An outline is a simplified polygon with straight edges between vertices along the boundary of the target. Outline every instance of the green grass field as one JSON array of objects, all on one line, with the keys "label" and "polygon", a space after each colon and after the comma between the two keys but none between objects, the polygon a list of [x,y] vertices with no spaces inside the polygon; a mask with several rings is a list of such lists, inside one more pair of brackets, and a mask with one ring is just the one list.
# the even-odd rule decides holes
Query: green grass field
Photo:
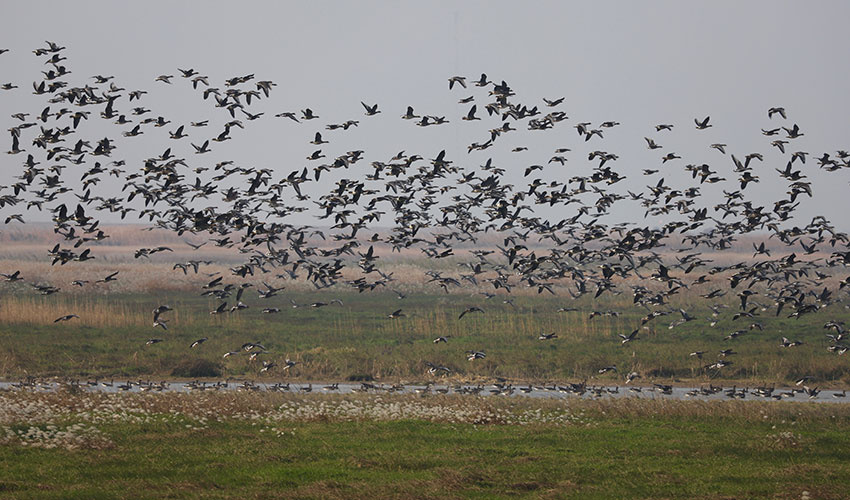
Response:
[{"label": "green grass field", "polygon": [[[31,294],[4,294],[0,301],[0,377],[52,376],[116,378],[227,377],[315,380],[427,380],[425,361],[451,367],[455,378],[469,380],[504,378],[533,381],[561,381],[596,377],[610,384],[633,369],[647,380],[702,383],[713,379],[784,385],[804,375],[813,376],[823,386],[843,387],[850,383],[850,358],[827,352],[826,320],[849,320],[850,312],[839,304],[797,320],[762,312],[756,317],[731,321],[731,311],[712,328],[710,310],[699,302],[670,304],[673,308],[683,307],[699,319],[669,330],[669,324],[680,317],[677,312],[658,318],[639,331],[639,340],[623,345],[617,335],[637,328],[646,311],[632,306],[628,296],[572,300],[547,295],[514,297],[515,307],[502,302],[502,296],[487,300],[475,293],[413,294],[401,301],[391,292],[358,293],[329,291],[287,293],[266,301],[257,298],[252,289],[243,300],[251,307],[231,314],[209,315],[220,301],[182,292],[135,294],[83,294],[43,297]],[[222,354],[259,340],[269,351],[251,363],[244,353],[224,359]],[[162,316],[170,320],[168,331],[152,327],[152,309],[165,302],[175,309]],[[717,358],[717,351],[732,347],[738,354],[727,358],[735,363],[719,371],[702,368]],[[276,369],[260,375],[262,359],[281,363],[286,357],[300,363],[287,372]],[[732,341],[723,341],[723,337],[756,321],[764,325],[764,331],[753,330]],[[340,298],[344,305],[292,308],[289,299],[301,304]],[[617,310],[620,316],[588,319],[591,310]],[[465,350],[485,350],[488,358],[468,363]],[[779,348],[782,335],[805,343],[795,348]],[[598,368],[616,363],[622,373],[598,376]],[[481,306],[486,313],[472,313],[459,320],[458,315],[468,306]],[[74,312],[82,317],[54,325],[54,318]],[[557,333],[557,340],[536,340],[541,333]],[[280,307],[279,314],[261,314],[262,307]],[[388,319],[387,314],[402,308],[406,317]],[[204,336],[210,340],[192,350],[188,345]],[[696,350],[707,351],[702,360],[687,355]],[[578,307],[578,312],[556,312],[563,306]],[[449,336],[447,343],[433,344],[436,336]],[[164,339],[160,344],[144,345],[149,338]]]},{"label": "green grass field", "polygon": [[800,498],[805,490],[814,498],[845,498],[850,485],[850,409],[843,405],[827,405],[739,402],[572,400],[559,402],[522,399],[445,396],[352,396],[226,393],[208,394],[62,394],[0,393],[0,498],[39,498],[509,498]]}]

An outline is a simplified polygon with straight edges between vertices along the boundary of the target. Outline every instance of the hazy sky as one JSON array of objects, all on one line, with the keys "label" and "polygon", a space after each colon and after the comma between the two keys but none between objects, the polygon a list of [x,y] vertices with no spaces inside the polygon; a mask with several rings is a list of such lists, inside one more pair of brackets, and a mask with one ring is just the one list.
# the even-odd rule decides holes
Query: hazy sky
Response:
[{"label": "hazy sky", "polygon": [[[326,132],[332,143],[324,147],[329,158],[352,149],[367,150],[360,173],[370,172],[369,161],[386,161],[401,148],[431,158],[444,147],[458,163],[481,164],[489,157],[509,170],[508,179],[519,184],[526,165],[548,162],[555,147],[572,147],[567,168],[549,164],[546,175],[561,180],[591,171],[586,152],[601,149],[621,156],[613,167],[630,179],[616,190],[639,189],[653,182],[639,174],[642,168],[661,168],[660,156],[672,150],[685,158],[664,174],[682,188],[691,185],[680,166],[706,162],[731,181],[732,160],[707,146],[720,142],[739,158],[751,152],[763,152],[766,161],[754,169],[763,181],[746,192],[765,204],[781,198],[787,186],[773,171],[786,163],[759,130],[781,124],[767,119],[767,108],[783,105],[789,113],[787,126],[797,122],[805,134],[791,148],[812,153],[804,170],[814,185],[816,197],[800,214],[799,225],[821,212],[845,230],[848,186],[847,172],[826,173],[817,168],[813,156],[850,148],[850,113],[847,21],[850,17],[849,2],[710,1],[596,2],[388,2],[320,1],[298,2],[145,1],[141,2],[36,2],[4,2],[0,24],[0,47],[12,50],[0,56],[0,83],[14,82],[20,89],[0,92],[0,124],[5,129],[17,123],[8,115],[22,111],[38,114],[44,98],[31,95],[31,84],[46,66],[30,52],[50,40],[65,46],[70,84],[83,86],[93,74],[114,75],[120,87],[149,90],[141,104],[172,120],[171,125],[121,143],[131,169],[139,166],[130,159],[150,157],[173,145],[177,154],[194,160],[190,144],[217,135],[228,116],[200,98],[176,68],[194,68],[222,89],[224,78],[251,73],[278,84],[270,97],[250,109],[267,113],[213,151],[206,164],[229,158],[242,165],[276,169],[275,179],[308,165],[304,157],[317,148],[307,142],[327,124],[360,119],[360,126],[348,132]],[[508,82],[517,94],[515,101],[544,108],[541,98],[566,97],[561,109],[571,118],[550,131],[510,133],[488,150],[467,155],[466,147],[471,141],[484,142],[499,119],[486,120],[486,92],[476,88],[448,90],[447,77],[458,74],[475,80],[481,73]],[[571,127],[582,120],[597,124],[608,119],[623,123],[587,145]],[[448,126],[421,128],[399,118],[409,104],[420,114],[446,115],[451,122]],[[210,117],[207,130],[187,129],[190,138],[178,144],[168,140],[167,129]],[[8,184],[26,155],[1,155],[0,184]],[[322,119],[301,125],[272,115],[311,107]],[[483,122],[461,122],[469,107],[456,101],[475,94]],[[93,139],[131,128],[87,123]],[[382,114],[365,118],[360,101],[379,104]],[[711,115],[712,129],[695,131],[692,119]],[[121,187],[114,181],[104,181],[97,194],[107,195]],[[655,134],[654,124],[675,123],[674,132]],[[705,198],[720,202],[720,188],[703,188]],[[644,136],[655,137],[665,148],[648,151]],[[160,74],[176,75],[172,86],[153,81]],[[0,209],[0,217],[23,211],[20,207]],[[514,146],[529,146],[527,153],[510,153]],[[10,141],[7,133],[1,147],[6,151]]]}]

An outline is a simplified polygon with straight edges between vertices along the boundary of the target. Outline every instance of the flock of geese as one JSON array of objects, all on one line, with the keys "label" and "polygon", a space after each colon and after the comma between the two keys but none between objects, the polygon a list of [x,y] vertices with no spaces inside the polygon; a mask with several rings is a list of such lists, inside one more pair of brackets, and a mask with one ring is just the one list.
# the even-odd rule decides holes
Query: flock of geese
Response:
[{"label": "flock of geese", "polygon": [[[842,150],[812,154],[796,146],[804,131],[781,106],[767,110],[763,151],[733,152],[725,143],[711,143],[716,160],[696,164],[662,145],[672,128],[690,126],[696,135],[716,125],[709,116],[696,117],[691,124],[658,123],[644,139],[649,150],[665,152],[639,173],[650,180],[641,192],[617,192],[613,186],[638,173],[633,167],[617,168],[619,155],[605,149],[606,137],[620,122],[572,122],[573,133],[556,132],[563,141],[545,165],[528,162],[529,147],[502,147],[503,138],[562,128],[570,121],[563,97],[523,103],[507,82],[451,76],[447,90],[460,93],[460,121],[487,124],[462,156],[401,151],[390,158],[369,158],[367,150],[333,151],[334,139],[370,120],[387,119],[422,127],[445,126],[456,119],[448,114],[407,107],[400,117],[361,100],[362,116],[320,121],[332,111],[310,108],[270,111],[266,106],[279,84],[250,74],[226,78],[218,87],[193,67],[151,78],[152,85],[182,87],[196,94],[213,116],[182,123],[147,108],[145,89],[126,89],[113,75],[74,79],[64,46],[50,41],[33,52],[45,67],[31,85],[31,92],[44,99],[44,108],[12,113],[10,157],[19,158],[13,183],[0,186],[0,209],[8,212],[5,223],[24,223],[26,211],[49,213],[60,242],[46,252],[53,265],[73,265],[98,258],[97,244],[110,237],[100,226],[99,214],[146,222],[155,228],[207,238],[202,245],[240,249],[245,261],[202,285],[200,292],[221,302],[210,314],[231,314],[247,308],[245,293],[261,275],[260,301],[276,296],[285,288],[273,279],[304,279],[318,289],[346,287],[361,292],[392,289],[394,277],[380,268],[380,253],[415,249],[434,261],[450,257],[464,260],[461,273],[427,270],[427,281],[448,293],[469,286],[483,288],[484,301],[498,296],[511,305],[511,290],[522,287],[544,294],[566,293],[572,298],[628,293],[647,314],[632,330],[619,334],[621,344],[639,341],[642,327],[667,315],[675,317],[670,329],[699,319],[686,310],[670,308],[669,302],[685,290],[698,289],[711,310],[712,322],[728,317],[742,326],[725,336],[729,341],[764,329],[757,317],[763,312],[795,318],[819,312],[845,298],[849,290],[850,240],[823,215],[799,222],[794,211],[814,194],[806,173],[816,169],[829,176],[850,167],[850,153]],[[240,165],[237,160],[212,158],[218,145],[276,118],[294,134],[307,127],[313,151],[291,171]],[[706,254],[731,249],[740,237],[763,237],[750,258],[722,266],[711,261]],[[140,162],[127,163],[121,152],[140,135],[161,137],[167,145]],[[762,205],[752,199],[753,187],[770,174],[782,179],[788,189],[776,192],[772,203]],[[850,348],[843,321],[828,319],[828,350],[840,356]],[[715,353],[700,351],[689,353],[717,372],[732,364],[732,348]],[[647,221],[605,222],[613,207],[632,203]],[[3,106],[15,106],[17,93],[28,91],[30,84],[11,82],[2,85]],[[255,357],[267,349],[255,340],[223,355]],[[153,310],[152,327],[168,330],[168,304]],[[313,212],[324,229],[291,223],[293,215]],[[30,283],[42,295],[61,293],[61,283]],[[287,370],[297,363],[288,359],[282,362],[264,361],[261,371]],[[496,248],[477,248],[481,235],[492,232],[502,241]],[[209,260],[175,265],[175,272],[197,273]],[[95,188],[109,176],[123,183],[120,193]],[[670,184],[674,169],[688,173],[691,185],[679,187]],[[133,257],[144,260],[171,247],[139,248]],[[114,132],[102,137],[89,130],[95,120],[109,125]],[[453,371],[445,365],[422,361],[432,376]],[[7,283],[26,280],[18,269],[1,274]],[[487,357],[485,348],[464,353],[471,362]],[[456,319],[486,312],[482,306],[469,306]],[[799,347],[800,341],[783,337],[777,344],[782,348]],[[768,240],[788,247],[773,258]],[[291,305],[318,309],[341,301]],[[96,280],[104,284],[119,279],[117,271]],[[400,307],[386,317],[400,321],[406,316]],[[558,341],[555,332],[539,335],[540,342]],[[592,311],[589,317],[618,315],[618,311]],[[55,320],[63,323],[80,317],[70,313]],[[357,277],[345,279],[342,270],[355,270]],[[560,214],[554,219],[535,214],[546,211]],[[277,314],[281,308],[265,307],[262,313]],[[737,295],[736,307],[729,308],[725,301]],[[71,284],[84,288],[90,281],[80,279]],[[616,372],[616,366],[604,366],[598,372]],[[573,149],[590,148],[586,154],[570,154]],[[188,347],[196,348],[208,339],[202,337]],[[703,190],[721,191],[703,198]],[[443,334],[434,343],[450,342]],[[472,250],[454,254],[461,245]]]},{"label": "flock of geese", "polygon": [[88,380],[69,379],[61,383],[30,377],[24,380],[8,384],[12,390],[55,391],[61,387],[73,391],[79,390],[109,392],[192,392],[216,391],[279,392],[308,393],[320,390],[327,393],[366,393],[462,395],[506,396],[525,395],[534,397],[557,398],[565,395],[593,398],[630,396],[635,397],[671,396],[675,398],[698,398],[723,397],[735,399],[759,398],[777,400],[812,400],[823,401],[824,394],[829,393],[832,399],[843,401],[846,397],[846,391],[822,391],[817,388],[801,387],[805,379],[798,380],[795,386],[787,389],[778,389],[774,386],[739,387],[735,386],[725,388],[719,385],[708,384],[697,388],[677,388],[671,385],[657,383],[646,387],[635,385],[621,387],[617,385],[588,385],[587,380],[577,383],[542,385],[515,385],[503,380],[486,385],[450,384],[441,385],[430,382],[424,385],[378,384],[367,382],[343,384],[337,383],[318,385],[314,388],[313,383],[298,385],[287,382],[259,383],[248,380],[239,381],[230,379],[212,382],[197,380],[179,383],[175,382],[143,380],[120,382],[96,379]]}]

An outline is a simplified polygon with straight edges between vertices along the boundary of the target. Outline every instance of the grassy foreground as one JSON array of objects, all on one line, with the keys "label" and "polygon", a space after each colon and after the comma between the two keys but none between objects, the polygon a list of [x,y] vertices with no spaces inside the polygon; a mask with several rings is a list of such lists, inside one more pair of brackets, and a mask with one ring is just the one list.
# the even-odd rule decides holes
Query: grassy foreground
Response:
[{"label": "grassy foreground", "polygon": [[0,393],[0,498],[456,498],[801,498],[805,490],[814,498],[845,498],[850,486],[850,411],[845,405],[779,404],[752,402],[600,401],[572,400],[562,402],[507,398],[217,393],[213,394],[50,394]]}]

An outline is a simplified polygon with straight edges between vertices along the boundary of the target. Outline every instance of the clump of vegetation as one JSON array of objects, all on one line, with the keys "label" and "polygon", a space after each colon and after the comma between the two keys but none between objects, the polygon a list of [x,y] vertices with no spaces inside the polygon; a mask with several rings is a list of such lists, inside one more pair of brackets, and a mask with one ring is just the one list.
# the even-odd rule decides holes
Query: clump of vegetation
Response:
[{"label": "clump of vegetation", "polygon": [[172,371],[171,375],[176,377],[191,378],[220,377],[222,372],[222,368],[219,363],[204,359],[184,359],[177,364]]}]

